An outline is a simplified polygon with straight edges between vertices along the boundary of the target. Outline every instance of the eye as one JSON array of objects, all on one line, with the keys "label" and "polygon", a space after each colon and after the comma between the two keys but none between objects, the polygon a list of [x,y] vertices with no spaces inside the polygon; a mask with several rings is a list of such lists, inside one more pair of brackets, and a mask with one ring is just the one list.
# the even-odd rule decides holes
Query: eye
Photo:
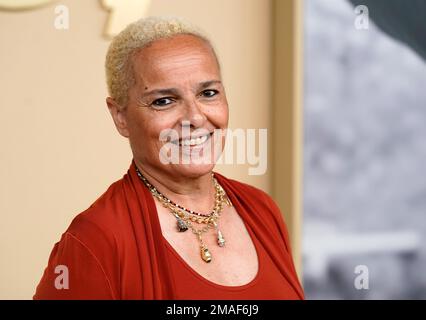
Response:
[{"label": "eye", "polygon": [[175,101],[171,98],[165,97],[164,98],[160,98],[155,100],[151,103],[154,107],[162,107],[166,106],[170,104]]},{"label": "eye", "polygon": [[207,97],[209,97],[207,98],[212,97],[218,94],[220,92],[217,90],[212,89],[209,89],[205,90],[201,92],[201,96]]}]

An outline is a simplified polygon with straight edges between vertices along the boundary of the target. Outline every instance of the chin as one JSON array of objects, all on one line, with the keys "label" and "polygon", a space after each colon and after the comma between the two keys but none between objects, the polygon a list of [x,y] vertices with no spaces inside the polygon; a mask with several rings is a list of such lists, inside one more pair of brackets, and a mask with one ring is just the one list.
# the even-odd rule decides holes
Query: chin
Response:
[{"label": "chin", "polygon": [[174,171],[179,173],[179,175],[184,176],[190,178],[197,178],[205,175],[210,173],[214,168],[216,166],[213,164],[180,164],[178,165],[174,165]]}]

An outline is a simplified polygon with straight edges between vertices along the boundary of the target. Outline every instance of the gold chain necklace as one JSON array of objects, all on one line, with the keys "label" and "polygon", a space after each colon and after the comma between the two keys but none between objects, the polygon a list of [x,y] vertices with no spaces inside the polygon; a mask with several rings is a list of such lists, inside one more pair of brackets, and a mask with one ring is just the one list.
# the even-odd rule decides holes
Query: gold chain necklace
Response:
[{"label": "gold chain necklace", "polygon": [[[226,241],[218,227],[218,221],[225,205],[232,206],[232,205],[224,190],[220,185],[212,174],[213,183],[215,188],[215,204],[212,212],[206,215],[195,212],[177,204],[168,198],[154,187],[142,173],[136,168],[137,175],[155,198],[159,200],[163,207],[168,208],[177,220],[177,228],[179,232],[183,232],[189,229],[196,235],[200,245],[200,253],[202,260],[208,263],[213,259],[210,251],[203,241],[202,236],[205,233],[211,228],[216,229],[217,243],[220,247],[224,247]],[[198,229],[193,226],[193,222],[206,224],[203,228]]]}]

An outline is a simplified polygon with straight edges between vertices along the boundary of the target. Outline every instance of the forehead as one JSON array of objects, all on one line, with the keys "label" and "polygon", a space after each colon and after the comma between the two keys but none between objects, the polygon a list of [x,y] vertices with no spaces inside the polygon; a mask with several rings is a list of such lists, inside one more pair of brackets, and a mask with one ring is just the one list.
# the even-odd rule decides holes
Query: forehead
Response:
[{"label": "forehead", "polygon": [[153,85],[159,82],[164,84],[169,83],[173,83],[178,80],[181,82],[192,79],[198,81],[204,81],[208,78],[220,78],[220,72],[218,64],[212,48],[207,42],[193,35],[178,35],[171,38],[162,39],[155,41],[148,46],[138,51],[135,55],[133,61],[134,70],[136,81],[144,83],[144,85]]}]

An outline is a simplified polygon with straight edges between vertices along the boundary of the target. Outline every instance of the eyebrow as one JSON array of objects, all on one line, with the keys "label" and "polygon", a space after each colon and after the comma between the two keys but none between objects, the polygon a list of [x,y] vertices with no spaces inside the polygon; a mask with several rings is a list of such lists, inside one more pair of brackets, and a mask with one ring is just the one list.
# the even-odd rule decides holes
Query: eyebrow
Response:
[{"label": "eyebrow", "polygon": [[[177,95],[179,91],[177,88],[163,88],[159,89],[154,89],[146,92],[141,95],[141,99],[142,98],[149,96],[158,94],[159,95]],[[219,80],[208,80],[210,81],[205,81],[198,84],[198,90],[201,90],[206,88],[214,84],[219,84],[223,83]]]}]

